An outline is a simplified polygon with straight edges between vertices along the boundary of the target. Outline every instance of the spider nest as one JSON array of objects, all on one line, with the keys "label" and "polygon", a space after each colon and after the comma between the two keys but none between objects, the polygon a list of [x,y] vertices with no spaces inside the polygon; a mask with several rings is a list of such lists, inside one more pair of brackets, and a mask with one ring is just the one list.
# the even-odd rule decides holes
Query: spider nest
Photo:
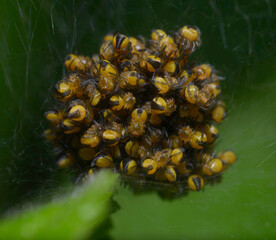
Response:
[{"label": "spider nest", "polygon": [[79,173],[78,181],[81,181],[103,168],[108,168],[121,173],[125,181],[141,187],[150,185],[159,190],[160,186],[180,192],[187,188],[196,191],[201,190],[206,182],[220,176],[223,171],[237,159],[233,151],[223,151],[216,156],[213,145],[219,134],[216,124],[222,122],[225,116],[225,105],[221,99],[220,77],[215,69],[209,64],[197,64],[189,61],[190,55],[201,45],[200,32],[196,27],[184,26],[172,35],[168,35],[162,30],[153,30],[149,40],[142,37],[128,37],[119,33],[106,35],[99,49],[99,53],[88,57],[71,54],[66,57],[65,64],[68,71],[65,77],[55,85],[55,96],[58,108],[52,109],[45,113],[45,118],[50,122],[50,128],[45,131],[45,137],[53,145],[58,159],[57,164],[59,168],[75,168]]}]

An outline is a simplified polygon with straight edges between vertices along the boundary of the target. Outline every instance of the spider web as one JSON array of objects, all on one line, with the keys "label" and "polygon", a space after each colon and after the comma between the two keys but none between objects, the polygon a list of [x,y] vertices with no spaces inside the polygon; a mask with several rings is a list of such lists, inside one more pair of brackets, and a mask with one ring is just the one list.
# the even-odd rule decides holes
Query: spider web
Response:
[{"label": "spider web", "polygon": [[[46,126],[43,117],[43,112],[54,103],[51,88],[64,74],[63,59],[69,53],[88,55],[96,53],[104,34],[111,32],[118,31],[128,35],[141,35],[149,37],[152,28],[162,28],[170,34],[186,24],[197,26],[201,29],[203,44],[194,56],[200,63],[209,62],[227,79],[222,83],[224,98],[228,105],[228,117],[219,129],[221,134],[216,146],[218,150],[233,149],[240,159],[225,175],[222,182],[212,187],[207,187],[205,193],[191,194],[186,198],[169,203],[152,194],[138,197],[126,189],[119,188],[115,199],[124,207],[113,216],[114,226],[113,237],[122,239],[123,233],[118,226],[124,223],[127,227],[124,231],[138,239],[147,233],[149,238],[159,231],[158,227],[163,226],[160,236],[169,236],[173,232],[177,240],[186,231],[190,234],[188,226],[202,224],[200,237],[213,233],[216,228],[203,221],[209,221],[222,229],[212,236],[239,239],[251,230],[252,237],[265,232],[267,239],[275,235],[276,223],[272,217],[276,212],[276,208],[272,200],[275,195],[269,193],[275,188],[275,177],[276,143],[275,130],[276,111],[275,107],[276,85],[276,44],[275,40],[276,26],[276,1],[220,1],[212,0],[201,3],[194,1],[169,0],[165,1],[95,1],[21,0],[13,1],[3,0],[0,12],[0,50],[1,104],[0,171],[2,192],[0,201],[2,214],[11,208],[20,208],[29,202],[45,201],[53,196],[56,191],[62,191],[70,181],[70,174],[56,170],[54,157],[49,146],[44,141],[41,136]],[[209,213],[216,210],[214,202],[223,213],[231,215],[231,211],[225,209],[229,203],[236,213],[245,209],[244,214],[237,215],[243,220],[243,230],[231,231],[216,218],[225,216],[217,213],[210,217]],[[198,203],[189,225],[176,224],[176,220],[183,221],[184,212]],[[145,211],[135,210],[150,205],[154,200],[157,208],[145,207]],[[228,220],[232,227],[238,227],[231,216]],[[136,216],[136,220],[128,218],[128,212]],[[252,214],[250,210],[257,209],[258,213]],[[259,202],[251,201],[249,197],[255,198]],[[197,216],[202,221],[196,221]],[[226,204],[221,204],[222,199]]]}]

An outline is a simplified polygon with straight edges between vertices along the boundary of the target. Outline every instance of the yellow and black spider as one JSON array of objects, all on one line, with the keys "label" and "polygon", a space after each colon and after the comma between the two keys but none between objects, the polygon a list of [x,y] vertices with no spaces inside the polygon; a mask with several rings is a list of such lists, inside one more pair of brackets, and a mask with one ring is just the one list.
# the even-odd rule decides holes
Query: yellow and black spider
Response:
[{"label": "yellow and black spider", "polygon": [[107,34],[104,38],[98,53],[91,55],[92,57],[70,54],[65,58],[65,66],[68,72],[55,86],[55,95],[58,107],[45,111],[45,117],[51,127],[44,132],[45,137],[54,147],[58,156],[57,164],[59,168],[74,168],[80,171],[83,180],[103,168],[108,168],[122,174],[122,178],[155,186],[157,190],[162,187],[168,190],[182,191],[186,189],[198,191],[213,178],[219,177],[226,169],[236,161],[235,153],[229,150],[214,155],[214,143],[220,135],[215,123],[221,123],[226,114],[220,86],[220,78],[215,69],[209,64],[198,64],[190,62],[190,56],[201,44],[201,33],[197,27],[185,26],[171,35],[160,29],[153,30],[149,40],[142,37],[130,37],[119,33]]}]

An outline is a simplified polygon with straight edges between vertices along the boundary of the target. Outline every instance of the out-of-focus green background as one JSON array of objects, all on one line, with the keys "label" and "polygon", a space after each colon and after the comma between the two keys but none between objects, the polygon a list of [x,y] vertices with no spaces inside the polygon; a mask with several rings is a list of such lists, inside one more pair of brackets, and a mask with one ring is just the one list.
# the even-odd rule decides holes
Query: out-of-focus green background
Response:
[{"label": "out-of-focus green background", "polygon": [[170,33],[187,24],[197,26],[201,29],[203,44],[194,57],[201,63],[207,62],[215,66],[226,79],[222,84],[225,100],[228,105],[228,116],[220,128],[220,137],[217,143],[217,150],[232,149],[238,156],[238,162],[224,174],[222,182],[213,186],[206,186],[202,193],[190,193],[185,197],[171,201],[162,199],[153,193],[136,196],[129,190],[118,185],[114,198],[122,208],[111,216],[113,225],[110,236],[114,239],[150,239],[156,236],[162,239],[272,239],[276,238],[276,110],[276,2],[271,0],[261,1],[179,1],[148,1],[99,1],[19,0],[15,1],[1,0],[0,17],[0,113],[0,212],[6,216],[9,209],[21,209],[25,204],[47,202],[57,193],[61,194],[71,182],[71,172],[58,171],[55,167],[55,159],[51,152],[51,147],[45,144],[41,135],[46,126],[42,114],[53,102],[50,89],[64,74],[63,59],[70,52],[88,55],[96,52],[103,36],[110,31],[119,31],[128,35],[142,35],[149,37],[152,29],[161,28]]}]

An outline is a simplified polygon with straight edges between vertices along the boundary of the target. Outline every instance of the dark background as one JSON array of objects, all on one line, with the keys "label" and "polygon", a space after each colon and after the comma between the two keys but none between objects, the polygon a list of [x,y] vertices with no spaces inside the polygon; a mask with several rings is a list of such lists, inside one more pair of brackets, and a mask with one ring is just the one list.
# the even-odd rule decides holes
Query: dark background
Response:
[{"label": "dark background", "polygon": [[71,173],[57,170],[55,166],[55,159],[51,152],[51,147],[44,143],[42,134],[47,125],[43,119],[43,112],[54,103],[51,88],[64,74],[63,58],[69,53],[88,55],[97,52],[103,36],[110,32],[119,31],[127,35],[142,35],[149,37],[152,29],[161,28],[170,34],[186,24],[197,26],[201,29],[203,44],[194,57],[200,63],[209,62],[227,79],[222,83],[224,98],[228,105],[228,117],[220,127],[220,138],[217,144],[218,149],[234,149],[240,160],[224,175],[222,183],[206,187],[204,193],[191,193],[186,197],[172,202],[161,199],[154,193],[138,196],[119,186],[115,198],[121,206],[120,210],[112,216],[113,225],[112,236],[116,239],[127,237],[140,239],[144,236],[152,237],[157,234],[163,238],[181,238],[194,236],[199,238],[220,237],[238,239],[247,237],[270,239],[276,236],[275,204],[276,170],[276,136],[276,110],[275,106],[276,94],[276,2],[271,0],[261,1],[160,1],[60,1],[32,0],[18,1],[1,0],[0,19],[0,114],[0,187],[1,191],[0,204],[0,213],[5,214],[8,209],[21,208],[24,203],[46,201],[70,181]]}]

